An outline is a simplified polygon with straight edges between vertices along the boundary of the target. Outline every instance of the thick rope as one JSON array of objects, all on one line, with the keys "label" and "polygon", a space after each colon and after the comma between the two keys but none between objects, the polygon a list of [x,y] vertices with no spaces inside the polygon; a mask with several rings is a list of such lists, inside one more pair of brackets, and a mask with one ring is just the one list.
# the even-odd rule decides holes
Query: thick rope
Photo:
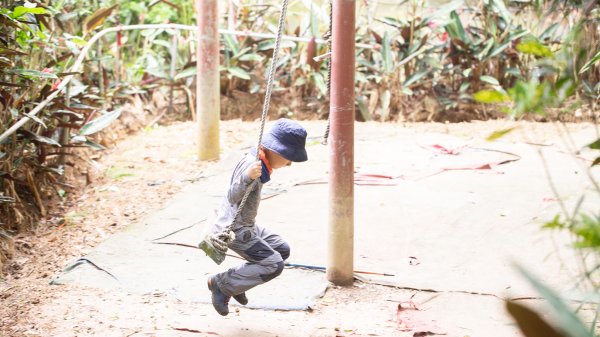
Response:
[{"label": "thick rope", "polygon": [[[327,43],[329,56],[327,63],[328,76],[327,79],[327,96],[329,100],[329,104],[331,104],[331,88],[332,58],[332,31],[333,27],[332,23],[333,19],[333,1],[331,0],[329,2],[330,7],[329,16],[329,30],[327,39]],[[331,111],[329,111],[328,116],[328,120],[322,143],[323,145],[327,145],[330,132],[331,120]]]},{"label": "thick rope", "polygon": [[[288,0],[283,0],[278,26],[278,30],[277,34],[269,71],[267,79],[267,85],[261,118],[261,123],[259,136],[258,138],[256,160],[260,160],[260,149],[262,138],[264,133],[264,129],[270,105],[273,84],[276,66],[279,58],[279,53],[281,37],[283,35],[283,31],[288,4]],[[231,224],[226,228],[224,232],[228,232],[232,230],[233,226],[239,217],[243,209],[250,194],[256,186],[260,178],[258,176],[247,189],[242,199]]]}]

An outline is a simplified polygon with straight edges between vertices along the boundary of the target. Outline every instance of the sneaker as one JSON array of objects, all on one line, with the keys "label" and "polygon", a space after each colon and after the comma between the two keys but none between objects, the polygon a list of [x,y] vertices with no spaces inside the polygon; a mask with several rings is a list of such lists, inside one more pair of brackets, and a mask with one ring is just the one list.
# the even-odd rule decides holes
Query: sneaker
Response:
[{"label": "sneaker", "polygon": [[230,297],[221,292],[213,277],[208,279],[207,283],[208,287],[212,294],[212,303],[214,308],[220,315],[225,316],[229,314],[228,304]]},{"label": "sneaker", "polygon": [[232,297],[239,303],[243,305],[246,305],[248,302],[248,298],[246,296],[245,292],[242,293],[234,296]]}]

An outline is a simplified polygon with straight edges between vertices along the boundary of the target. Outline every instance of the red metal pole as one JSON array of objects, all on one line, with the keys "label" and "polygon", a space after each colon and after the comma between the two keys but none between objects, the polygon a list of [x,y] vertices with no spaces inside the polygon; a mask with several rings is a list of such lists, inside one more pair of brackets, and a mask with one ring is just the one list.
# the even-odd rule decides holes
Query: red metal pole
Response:
[{"label": "red metal pole", "polygon": [[331,58],[332,66],[330,114],[331,121],[330,148],[330,176],[329,180],[330,192],[329,237],[327,279],[335,284],[344,286],[353,284],[354,224],[354,118],[355,114],[354,99],[355,51],[355,0],[334,0],[333,6],[332,53]]},{"label": "red metal pole", "polygon": [[198,41],[197,58],[197,115],[199,130],[199,136],[198,141],[199,145],[198,156],[198,160],[215,160],[219,158],[219,132],[220,110],[220,85],[219,62],[218,0],[197,0]]}]

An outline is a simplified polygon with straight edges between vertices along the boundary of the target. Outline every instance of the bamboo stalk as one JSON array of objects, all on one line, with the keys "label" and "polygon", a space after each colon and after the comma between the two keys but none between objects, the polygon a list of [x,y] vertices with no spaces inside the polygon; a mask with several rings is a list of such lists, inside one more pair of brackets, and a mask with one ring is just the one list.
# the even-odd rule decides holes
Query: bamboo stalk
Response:
[{"label": "bamboo stalk", "polygon": [[169,114],[173,114],[174,87],[175,83],[175,74],[176,68],[177,54],[178,50],[177,49],[178,37],[179,35],[177,30],[176,32],[172,37],[171,47],[170,54],[171,58],[170,71],[170,84],[169,107]]},{"label": "bamboo stalk", "polygon": [[27,171],[27,180],[30,187],[33,192],[35,199],[39,209],[42,216],[46,216],[46,211],[43,205],[42,199],[36,184],[31,173],[31,171]]}]

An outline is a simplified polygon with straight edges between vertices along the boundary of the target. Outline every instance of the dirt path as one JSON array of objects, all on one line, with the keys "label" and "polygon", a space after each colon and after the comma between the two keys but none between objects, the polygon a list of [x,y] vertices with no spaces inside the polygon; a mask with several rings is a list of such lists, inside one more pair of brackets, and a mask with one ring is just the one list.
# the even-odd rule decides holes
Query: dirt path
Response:
[{"label": "dirt path", "polygon": [[[188,122],[144,131],[121,142],[88,165],[95,170],[93,181],[86,187],[72,192],[74,196],[39,226],[39,235],[17,239],[19,254],[11,266],[12,273],[0,285],[0,336],[308,336],[413,336],[416,332],[447,334],[453,336],[477,336],[494,329],[497,336],[518,335],[517,330],[506,317],[501,300],[495,297],[457,293],[447,295],[433,306],[428,304],[440,294],[436,293],[359,283],[350,288],[331,288],[310,312],[288,312],[252,310],[242,308],[226,318],[218,317],[209,305],[181,302],[161,292],[138,294],[100,290],[73,285],[49,286],[48,281],[70,262],[89,252],[100,243],[126,226],[161,208],[171,197],[200,176],[213,163],[198,163],[195,159],[195,124]],[[420,124],[410,125],[416,132],[435,131],[469,137],[484,137],[492,132],[514,124],[503,122],[452,124]],[[257,123],[222,122],[223,152],[253,144]],[[521,134],[507,137],[522,137],[525,132],[531,141],[544,144],[553,125],[521,123]],[[324,128],[324,122],[309,122],[315,128]],[[475,313],[471,306],[474,301],[479,302]],[[590,126],[574,125],[574,131]],[[199,284],[198,291],[204,291],[204,285]],[[531,305],[540,305],[534,299]]]}]

